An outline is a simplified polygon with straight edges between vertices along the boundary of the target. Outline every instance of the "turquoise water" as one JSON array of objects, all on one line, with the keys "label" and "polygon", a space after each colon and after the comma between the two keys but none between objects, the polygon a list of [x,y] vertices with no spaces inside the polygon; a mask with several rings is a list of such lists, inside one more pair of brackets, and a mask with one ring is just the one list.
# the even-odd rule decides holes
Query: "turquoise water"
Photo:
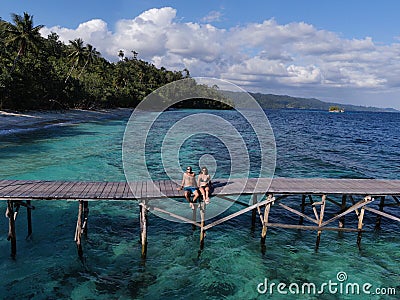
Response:
[{"label": "turquoise water", "polygon": [[[35,201],[33,215],[33,237],[26,241],[26,212],[22,209],[17,220],[17,260],[10,259],[10,246],[7,237],[8,220],[4,216],[0,218],[0,248],[1,298],[28,299],[277,299],[285,298],[302,299],[390,299],[396,296],[360,295],[348,295],[341,293],[282,295],[276,289],[261,295],[257,290],[257,286],[267,280],[274,283],[299,284],[312,282],[319,286],[330,281],[338,282],[336,275],[344,271],[348,277],[347,282],[362,284],[369,283],[375,288],[396,288],[397,297],[400,293],[400,245],[399,225],[382,218],[382,231],[374,232],[375,217],[366,212],[361,252],[357,249],[355,233],[323,232],[319,251],[315,253],[316,232],[268,228],[265,254],[261,250],[259,239],[261,229],[259,223],[253,232],[250,228],[251,214],[246,214],[208,230],[204,249],[199,256],[199,231],[192,231],[191,225],[170,222],[149,213],[148,254],[145,262],[140,257],[138,206],[134,202],[90,202],[88,239],[84,241],[84,262],[79,261],[73,240],[78,204],[72,201],[45,202]],[[370,178],[400,179],[398,171],[400,163],[400,115],[388,113],[356,113],[334,114],[306,111],[266,111],[276,137],[277,155],[276,176],[295,177]],[[82,180],[124,180],[121,155],[122,140],[127,119],[121,120],[113,119],[0,136],[0,170],[2,179]],[[182,145],[180,157],[182,167],[202,156],[201,145],[194,139]],[[270,222],[290,221],[295,225],[298,218],[273,205]],[[157,162],[157,150],[147,158],[156,178],[166,178]],[[224,160],[225,148],[212,139],[207,145],[214,145],[212,154],[219,160]],[[168,127],[168,119],[172,123],[178,113],[189,115],[190,111],[166,112],[163,126]],[[216,176],[223,176],[229,170],[229,163],[220,163],[216,169]],[[238,120],[232,112],[222,112],[222,118]],[[357,221],[349,216],[345,223],[354,227]],[[233,205],[226,214],[237,210],[241,207]],[[253,155],[256,161],[259,154],[256,148]],[[327,213],[333,213],[332,207],[328,206]],[[192,147],[201,150],[193,154]]]}]

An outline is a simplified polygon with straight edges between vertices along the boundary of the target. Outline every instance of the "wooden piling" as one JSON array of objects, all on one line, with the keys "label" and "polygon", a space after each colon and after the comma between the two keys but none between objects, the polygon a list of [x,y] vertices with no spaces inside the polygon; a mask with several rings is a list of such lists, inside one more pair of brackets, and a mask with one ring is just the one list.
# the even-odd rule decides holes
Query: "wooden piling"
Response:
[{"label": "wooden piling", "polygon": [[[381,215],[377,215],[375,227],[375,230],[377,230],[381,229]],[[381,212],[383,212],[384,208],[385,196],[381,196],[383,197],[380,197],[379,210]]]},{"label": "wooden piling", "polygon": [[366,208],[362,207],[360,213],[358,217],[358,225],[357,230],[358,228],[357,245],[358,247],[361,251],[361,240],[362,234],[363,220],[365,209]]},{"label": "wooden piling", "polygon": [[[253,208],[255,209],[252,209],[252,213],[251,230],[254,231],[255,229],[256,220],[257,212],[257,208]],[[254,193],[252,196],[252,205],[256,204],[258,202],[257,197],[256,193],[255,195]]]},{"label": "wooden piling", "polygon": [[310,202],[311,203],[313,212],[316,219],[317,221],[319,217],[318,218],[318,213],[314,204],[314,202],[311,195],[308,195]]},{"label": "wooden piling", "polygon": [[85,236],[86,238],[87,236],[87,235],[88,229],[87,231],[88,223],[88,218],[89,212],[88,201],[83,201],[83,217],[82,232]]},{"label": "wooden piling", "polygon": [[15,219],[14,205],[13,201],[9,200],[7,200],[7,208],[6,215],[9,219],[9,228],[7,240],[11,241],[11,257],[14,258],[16,257],[17,248],[16,241]]},{"label": "wooden piling", "polygon": [[192,216],[193,225],[192,223],[192,230],[195,231],[196,229],[196,225],[194,223],[196,223],[197,219],[196,217],[197,213],[197,209],[198,205],[197,203],[193,203]]},{"label": "wooden piling", "polygon": [[[306,196],[304,193],[302,196],[301,211],[301,213],[304,214],[305,210],[305,202]],[[304,217],[302,216],[300,216],[299,223],[299,225],[303,225],[304,219]]]},{"label": "wooden piling", "polygon": [[[325,208],[326,202],[326,195],[322,195],[322,198],[321,203],[317,203],[320,204],[321,204],[319,217],[318,220],[318,227],[321,227],[323,220]],[[318,251],[320,242],[320,238],[321,236],[322,230],[318,230],[317,235],[316,247],[316,251]],[[316,204],[315,202],[314,205]]]},{"label": "wooden piling", "polygon": [[147,223],[148,219],[147,212],[147,208],[146,201],[142,201],[140,204],[140,218],[141,238],[141,243],[142,247],[141,252],[141,256],[144,260],[146,258],[147,254]]},{"label": "wooden piling", "polygon": [[81,200],[79,200],[79,204],[77,221],[74,240],[75,240],[77,247],[78,255],[81,259],[83,256],[83,250],[81,241],[82,227],[82,221],[83,205],[83,201]]},{"label": "wooden piling", "polygon": [[[340,213],[344,212],[346,209],[346,205],[347,195],[343,194],[342,196],[341,209]],[[345,224],[345,216],[342,216],[339,220],[338,227],[340,228],[344,228]]]},{"label": "wooden piling", "polygon": [[11,201],[13,202],[14,210],[14,222],[16,221],[19,211],[21,205],[21,201]]},{"label": "wooden piling", "polygon": [[32,212],[31,200],[27,200],[26,202],[27,212],[27,235],[26,239],[29,239],[31,237],[32,233]]},{"label": "wooden piling", "polygon": [[[268,202],[265,206],[263,219],[262,222],[262,227],[261,240],[261,244],[264,245],[265,245],[267,231],[267,227],[269,216],[270,210],[272,203],[273,202]],[[267,200],[269,200],[273,199],[273,195],[271,194],[269,194],[267,198]]]},{"label": "wooden piling", "polygon": [[206,233],[204,229],[205,221],[205,212],[206,206],[204,201],[201,201],[200,204],[200,215],[201,219],[200,234],[200,250],[203,250],[204,248],[204,243],[205,235]]}]

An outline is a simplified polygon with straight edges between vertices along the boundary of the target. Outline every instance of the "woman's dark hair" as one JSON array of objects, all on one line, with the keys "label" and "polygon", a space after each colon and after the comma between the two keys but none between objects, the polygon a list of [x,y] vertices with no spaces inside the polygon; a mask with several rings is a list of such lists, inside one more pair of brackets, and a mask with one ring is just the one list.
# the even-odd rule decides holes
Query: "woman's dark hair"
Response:
[{"label": "woman's dark hair", "polygon": [[206,167],[202,167],[202,172],[204,175],[208,175],[208,169]]}]

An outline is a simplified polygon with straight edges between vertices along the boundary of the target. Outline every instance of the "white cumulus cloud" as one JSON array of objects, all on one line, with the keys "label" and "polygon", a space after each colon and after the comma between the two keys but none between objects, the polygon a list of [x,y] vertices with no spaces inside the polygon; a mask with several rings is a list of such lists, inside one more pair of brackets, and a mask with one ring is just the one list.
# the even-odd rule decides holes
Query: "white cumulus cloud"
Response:
[{"label": "white cumulus cloud", "polygon": [[[400,86],[400,44],[396,42],[390,45],[377,44],[369,36],[362,39],[346,39],[333,32],[317,29],[313,25],[302,22],[279,24],[274,19],[228,28],[219,28],[209,23],[221,19],[221,14],[213,11],[203,19],[203,23],[189,22],[182,22],[176,19],[177,10],[169,7],[151,9],[129,19],[120,20],[115,24],[115,30],[111,31],[103,20],[95,19],[82,23],[76,29],[58,27],[44,28],[41,33],[45,36],[55,31],[65,43],[78,37],[91,44],[106,58],[112,61],[118,60],[118,51],[123,49],[127,56],[132,56],[131,51],[139,52],[138,58],[152,62],[157,66],[177,70],[188,68],[193,76],[212,76],[230,80],[246,88],[264,92],[281,91],[292,91],[298,95],[314,97],[323,97],[327,100],[334,100],[335,89],[340,89],[342,94],[347,90],[351,95],[373,93],[376,97],[377,91]],[[310,95],[310,91],[316,94]]]}]

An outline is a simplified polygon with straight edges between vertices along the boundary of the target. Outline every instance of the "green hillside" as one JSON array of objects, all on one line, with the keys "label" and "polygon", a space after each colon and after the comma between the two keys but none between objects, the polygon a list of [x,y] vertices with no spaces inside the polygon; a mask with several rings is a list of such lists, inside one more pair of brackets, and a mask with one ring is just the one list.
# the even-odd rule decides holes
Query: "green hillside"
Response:
[{"label": "green hillside", "polygon": [[[347,111],[370,111],[393,112],[398,112],[398,110],[391,108],[383,108],[360,106],[353,105],[347,104],[342,104],[330,102],[326,102],[313,98],[308,98],[294,97],[286,95],[280,95],[256,93],[251,93],[249,94],[255,98],[262,108],[267,109],[296,109],[315,110],[319,110],[328,111],[331,106],[336,106],[341,108]],[[249,97],[245,93],[224,91],[223,93],[227,96],[238,101],[234,102],[244,108],[248,106]]]},{"label": "green hillside", "polygon": [[264,109],[296,109],[319,110],[324,110],[328,111],[331,106],[337,106],[344,109],[346,111],[371,111],[394,112],[399,112],[392,108],[381,108],[373,107],[359,106],[347,104],[342,104],[330,102],[326,102],[313,98],[307,98],[293,97],[286,95],[260,94],[262,93],[250,93],[258,102]]}]

